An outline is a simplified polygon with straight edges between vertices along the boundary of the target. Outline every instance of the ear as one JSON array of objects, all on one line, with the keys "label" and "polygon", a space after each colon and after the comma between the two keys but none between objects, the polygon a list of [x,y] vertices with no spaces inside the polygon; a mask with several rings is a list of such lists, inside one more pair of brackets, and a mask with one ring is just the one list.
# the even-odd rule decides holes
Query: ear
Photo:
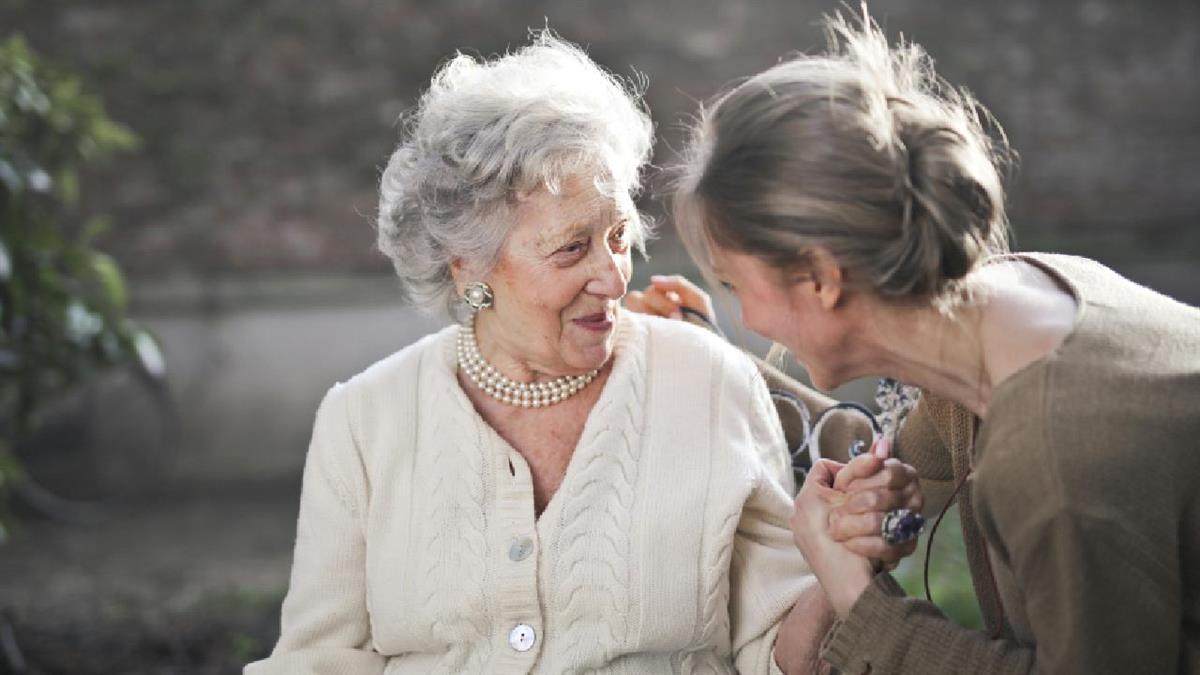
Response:
[{"label": "ear", "polygon": [[841,303],[844,297],[843,286],[845,275],[844,271],[834,256],[825,247],[817,246],[811,249],[812,270],[811,277],[814,292],[817,296],[819,304],[826,310],[836,309]]},{"label": "ear", "polygon": [[460,257],[453,257],[450,262],[450,271],[456,287],[457,294],[461,296],[463,291],[463,287],[471,280],[468,275],[468,270],[465,261]]}]

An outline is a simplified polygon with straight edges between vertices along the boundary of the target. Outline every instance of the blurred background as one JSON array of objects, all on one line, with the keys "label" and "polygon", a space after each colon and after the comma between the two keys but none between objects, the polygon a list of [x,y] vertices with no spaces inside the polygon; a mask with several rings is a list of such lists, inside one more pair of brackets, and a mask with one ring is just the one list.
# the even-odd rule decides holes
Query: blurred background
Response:
[{"label": "blurred background", "polygon": [[[820,17],[841,7],[832,1],[536,0],[210,0],[203,2],[0,0],[0,65],[0,186],[4,191],[0,279],[4,284],[0,365],[6,418],[0,420],[0,490],[8,491],[0,547],[0,673],[233,673],[273,645],[289,565],[302,463],[313,414],[326,388],[445,323],[402,305],[371,226],[377,177],[398,137],[397,117],[414,103],[436,66],[457,50],[487,56],[522,44],[529,28],[548,25],[618,74],[644,73],[659,138],[655,163],[671,164],[687,117],[729,80],[762,70],[790,53],[821,48]],[[887,33],[919,42],[934,56],[941,75],[968,88],[999,118],[1020,158],[1009,193],[1016,248],[1085,254],[1186,303],[1200,304],[1200,11],[1196,2],[897,0],[870,4]],[[964,624],[978,621],[951,521],[940,528],[933,569],[934,598]],[[691,271],[658,196],[641,204],[662,223],[649,260],[635,263],[635,287],[653,273]],[[22,255],[63,255],[63,277],[19,288]],[[21,331],[20,308],[32,317],[52,314],[75,351],[42,350],[51,338]],[[722,321],[736,342],[765,351],[722,307]],[[46,63],[45,105],[32,93],[33,63]],[[837,395],[869,402],[873,383],[854,383]],[[909,565],[904,582],[917,593],[919,570]],[[50,234],[26,237],[34,220]]]}]

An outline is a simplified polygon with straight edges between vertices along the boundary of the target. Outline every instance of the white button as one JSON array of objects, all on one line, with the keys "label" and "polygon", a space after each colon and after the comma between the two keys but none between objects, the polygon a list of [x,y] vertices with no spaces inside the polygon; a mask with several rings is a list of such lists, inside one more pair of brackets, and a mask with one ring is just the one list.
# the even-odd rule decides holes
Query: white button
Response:
[{"label": "white button", "polygon": [[530,650],[533,646],[536,640],[536,634],[534,628],[527,624],[519,624],[511,630],[509,637],[510,646],[515,650],[519,652],[525,652]]},{"label": "white button", "polygon": [[523,560],[529,556],[533,549],[533,541],[527,537],[522,537],[512,540],[508,554],[511,560],[515,562]]}]

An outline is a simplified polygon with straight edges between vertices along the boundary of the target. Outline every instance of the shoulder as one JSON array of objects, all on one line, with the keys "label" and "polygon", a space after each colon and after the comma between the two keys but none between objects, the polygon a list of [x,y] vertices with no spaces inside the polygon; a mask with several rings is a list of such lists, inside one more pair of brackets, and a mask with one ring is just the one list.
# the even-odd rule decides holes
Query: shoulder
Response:
[{"label": "shoulder", "polygon": [[362,371],[336,386],[349,392],[356,398],[394,392],[407,383],[415,384],[417,373],[425,366],[430,365],[434,366],[441,365],[446,355],[451,353],[457,329],[456,325],[450,325],[434,333],[429,334],[370,365]]},{"label": "shoulder", "polygon": [[706,388],[723,405],[728,402],[738,411],[760,418],[773,427],[779,427],[779,420],[771,401],[768,385],[757,363],[749,354],[711,331],[687,322],[643,315],[638,315],[635,319],[646,336],[645,343],[649,356],[647,362],[648,376],[675,385],[685,385],[691,395],[697,395]]},{"label": "shoulder", "polygon": [[349,429],[357,444],[371,446],[382,426],[416,416],[420,387],[434,383],[431,379],[449,382],[453,377],[453,368],[448,365],[453,357],[456,326],[451,325],[435,333],[430,334],[379,360],[345,381],[334,384],[326,394],[318,413],[318,424],[322,417],[338,417]]},{"label": "shoulder", "polygon": [[1098,261],[1079,256],[1057,253],[1033,252],[1006,253],[989,260],[993,262],[1019,262],[1031,265],[1069,282],[1073,286],[1077,284],[1087,284],[1121,278],[1118,274]]},{"label": "shoulder", "polygon": [[757,369],[751,358],[741,350],[713,332],[688,322],[632,313],[628,314],[631,321],[644,336],[644,347],[653,359],[669,356],[672,361],[687,363],[690,369],[707,369],[713,373],[722,375],[739,374],[745,377],[757,376]]},{"label": "shoulder", "polygon": [[[336,483],[355,486],[362,485],[364,473],[410,442],[417,418],[422,414],[421,402],[439,382],[452,382],[453,370],[450,365],[454,352],[455,326],[450,326],[417,341],[378,361],[347,380],[333,385],[325,395],[318,409],[308,461],[324,467]],[[434,404],[427,407],[437,414],[451,415],[451,407]]]},{"label": "shoulder", "polygon": [[759,399],[769,404],[768,386],[753,359],[744,351],[708,330],[686,322],[639,314],[634,320],[642,331],[647,377],[672,390],[687,390],[690,396],[699,396],[705,390],[722,402],[729,401],[742,410],[752,410],[757,414]]},{"label": "shoulder", "polygon": [[787,460],[782,426],[765,381],[753,359],[740,349],[710,331],[682,321],[643,316],[634,319],[643,331],[648,353],[647,376],[655,390],[673,399],[671,405],[690,408],[693,414],[677,416],[681,420],[695,420],[697,411],[708,410],[710,417],[707,428],[723,449],[722,456],[736,461],[743,469],[756,476],[765,471],[791,490],[791,476]]},{"label": "shoulder", "polygon": [[1043,253],[1010,254],[1004,258],[1019,260],[1039,268],[1066,285],[1086,308],[1084,326],[1089,323],[1108,324],[1132,323],[1168,329],[1180,325],[1192,329],[1192,335],[1196,334],[1196,319],[1200,317],[1200,310],[1173,299],[1126,277],[1095,260],[1071,255]]}]

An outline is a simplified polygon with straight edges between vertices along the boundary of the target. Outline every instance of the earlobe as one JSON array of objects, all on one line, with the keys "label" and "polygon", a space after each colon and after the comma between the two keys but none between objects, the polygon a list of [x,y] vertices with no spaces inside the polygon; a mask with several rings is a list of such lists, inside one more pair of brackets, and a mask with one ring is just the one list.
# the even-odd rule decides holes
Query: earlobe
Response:
[{"label": "earlobe", "polygon": [[449,265],[452,278],[454,282],[457,294],[461,296],[465,284],[468,280],[464,277],[465,269],[465,263],[461,257],[453,257],[450,261]]}]

